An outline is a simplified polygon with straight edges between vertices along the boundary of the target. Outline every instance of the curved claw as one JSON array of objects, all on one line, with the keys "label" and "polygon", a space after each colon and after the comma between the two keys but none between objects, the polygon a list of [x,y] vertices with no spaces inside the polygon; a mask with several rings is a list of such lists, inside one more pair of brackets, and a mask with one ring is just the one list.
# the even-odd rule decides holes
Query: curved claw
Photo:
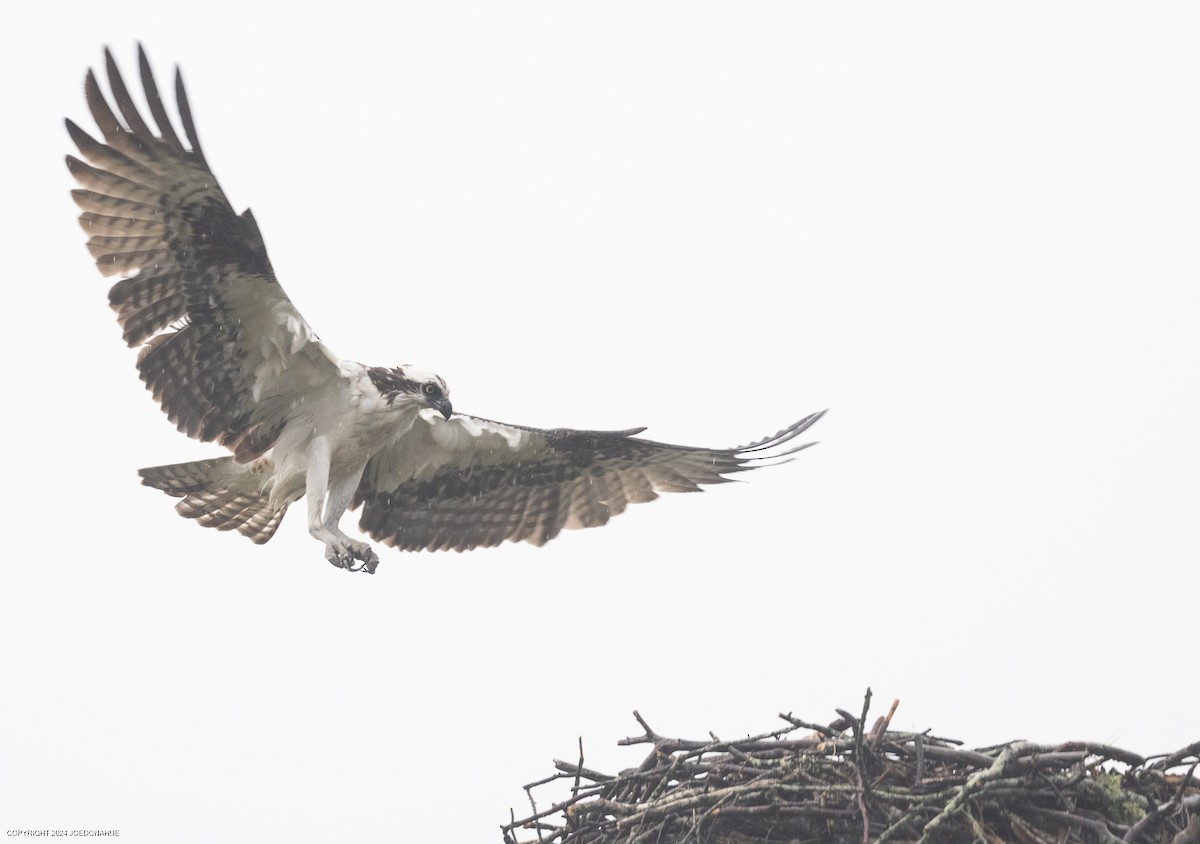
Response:
[{"label": "curved claw", "polygon": [[354,559],[352,552],[348,548],[335,545],[329,545],[325,555],[328,562],[336,567],[348,570]]},{"label": "curved claw", "polygon": [[326,560],[336,567],[352,572],[364,571],[370,574],[374,573],[379,563],[379,558],[368,543],[349,541],[345,543],[338,541],[327,544],[326,553]]},{"label": "curved claw", "polygon": [[362,565],[351,569],[357,571],[362,570],[369,574],[374,574],[380,559],[368,543],[353,543],[351,547],[355,560],[361,561]]}]

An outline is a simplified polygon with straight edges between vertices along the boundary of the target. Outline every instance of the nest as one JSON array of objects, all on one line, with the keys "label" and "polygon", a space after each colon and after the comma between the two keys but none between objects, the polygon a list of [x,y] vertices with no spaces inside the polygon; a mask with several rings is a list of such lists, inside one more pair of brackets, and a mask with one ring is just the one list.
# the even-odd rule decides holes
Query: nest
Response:
[{"label": "nest", "polygon": [[[1200,844],[1200,740],[1174,753],[1148,757],[1104,744],[1076,742],[1048,745],[1021,741],[970,750],[954,739],[888,729],[897,704],[870,726],[866,723],[872,693],[868,690],[859,716],[837,709],[840,719],[828,725],[811,724],[787,714],[780,729],[738,740],[670,738],[657,734],[637,712],[633,713],[645,734],[619,741],[619,745],[651,745],[653,749],[638,767],[610,776],[584,766],[582,742],[578,762],[555,761],[556,774],[525,786],[532,814],[502,826],[505,844],[657,844],[668,842],[727,844],[825,842],[986,842],[990,844],[1066,844],[1070,842],[1128,842],[1132,844]],[[569,797],[540,810],[535,795],[569,784]]]}]

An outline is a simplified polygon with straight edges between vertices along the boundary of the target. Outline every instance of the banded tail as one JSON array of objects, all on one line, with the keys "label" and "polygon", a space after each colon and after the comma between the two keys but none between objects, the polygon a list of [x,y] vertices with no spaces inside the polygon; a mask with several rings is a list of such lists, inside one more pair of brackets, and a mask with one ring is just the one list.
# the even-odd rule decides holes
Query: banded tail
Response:
[{"label": "banded tail", "polygon": [[203,526],[225,531],[236,530],[257,544],[263,544],[271,539],[286,512],[287,504],[273,508],[270,501],[272,462],[267,458],[261,458],[248,464],[238,464],[232,456],[142,469],[138,472],[143,484],[182,499],[176,506],[176,511],[186,518],[195,519]]}]

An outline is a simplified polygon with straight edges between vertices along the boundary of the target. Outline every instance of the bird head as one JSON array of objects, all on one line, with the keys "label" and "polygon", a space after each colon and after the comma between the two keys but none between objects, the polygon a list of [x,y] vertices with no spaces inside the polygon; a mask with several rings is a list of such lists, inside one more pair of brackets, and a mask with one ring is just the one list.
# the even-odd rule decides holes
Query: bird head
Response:
[{"label": "bird head", "polygon": [[453,410],[449,397],[449,390],[444,380],[433,372],[416,366],[405,365],[392,368],[374,367],[368,369],[368,375],[372,382],[389,404],[394,404],[398,401],[409,403],[415,403],[435,409],[447,420],[451,417]]}]

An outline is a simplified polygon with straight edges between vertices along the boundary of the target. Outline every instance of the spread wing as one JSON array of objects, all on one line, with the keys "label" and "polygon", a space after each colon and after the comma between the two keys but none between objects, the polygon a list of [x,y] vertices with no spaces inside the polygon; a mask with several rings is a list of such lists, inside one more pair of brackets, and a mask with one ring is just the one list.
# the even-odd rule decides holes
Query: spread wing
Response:
[{"label": "spread wing", "polygon": [[145,343],[137,364],[142,379],[179,430],[202,441],[220,441],[245,462],[269,449],[281,431],[288,406],[308,391],[339,376],[339,361],[318,339],[276,281],[260,232],[249,210],[237,215],[207,165],[196,134],[181,76],[176,72],[175,94],[187,147],[173,128],[145,55],[139,45],[140,76],[157,135],[139,113],[109,51],[104,52],[115,114],[89,70],[84,95],[104,141],[98,141],[67,119],[67,129],[86,162],[67,155],[67,166],[82,188],[71,193],[83,212],[79,222],[90,237],[87,245],[102,274],[125,276],[110,289],[109,297],[130,347]]},{"label": "spread wing", "polygon": [[602,526],[632,503],[654,500],[660,492],[697,492],[701,485],[728,481],[727,475],[770,464],[813,444],[792,445],[793,440],[824,415],[816,412],[772,436],[749,445],[730,449],[707,449],[660,443],[634,437],[644,429],[608,432],[526,428],[458,414],[447,421],[431,411],[423,411],[411,431],[369,460],[353,506],[364,505],[359,528],[378,540],[403,550],[459,550],[497,545],[504,541],[524,541],[541,546],[564,529]]}]

